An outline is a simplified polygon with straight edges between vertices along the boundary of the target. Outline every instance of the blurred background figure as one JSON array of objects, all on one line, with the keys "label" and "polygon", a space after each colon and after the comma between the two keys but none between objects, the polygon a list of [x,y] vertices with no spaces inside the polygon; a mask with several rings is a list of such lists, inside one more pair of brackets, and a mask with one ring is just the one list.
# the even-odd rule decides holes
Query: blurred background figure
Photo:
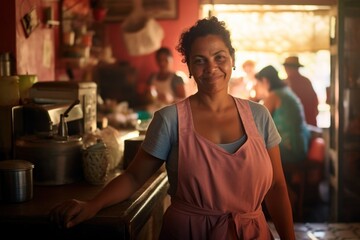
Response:
[{"label": "blurred background figure", "polygon": [[245,60],[242,65],[242,69],[244,73],[244,75],[239,78],[233,79],[232,80],[229,85],[229,93],[234,96],[240,98],[249,99],[251,90],[255,84],[256,83],[255,74],[256,73],[255,69],[256,65],[255,61],[251,60]]},{"label": "blurred background figure", "polygon": [[306,157],[310,135],[304,116],[304,112],[303,107],[299,99],[285,82],[279,78],[277,70],[272,66],[267,66],[260,71],[256,75],[257,82],[256,86],[256,90],[262,94],[258,97],[262,98],[263,103],[268,109],[272,116],[282,138],[280,145],[281,155],[283,162],[296,162],[303,161]]},{"label": "blurred background figure", "polygon": [[299,58],[296,56],[291,56],[286,58],[283,64],[288,77],[285,80],[292,90],[299,98],[304,108],[305,118],[308,125],[317,126],[317,116],[319,112],[318,109],[319,100],[310,80],[299,72],[299,68],[304,66],[299,62]]},{"label": "blurred background figure", "polygon": [[257,91],[256,99],[260,100],[268,109],[271,114],[282,139],[280,143],[280,150],[284,173],[287,182],[289,195],[293,208],[294,219],[297,220],[300,214],[299,210],[302,203],[301,199],[302,194],[298,188],[298,183],[294,179],[298,178],[298,174],[295,170],[302,167],[306,159],[307,155],[310,138],[310,133],[305,120],[303,107],[299,99],[287,84],[279,78],[277,70],[273,66],[269,65],[258,72],[256,75],[257,82],[254,89]]},{"label": "blurred background figure", "polygon": [[154,99],[155,108],[160,108],[175,102],[181,99],[185,98],[186,94],[185,87],[185,81],[183,77],[176,73],[173,69],[173,57],[172,53],[170,49],[166,47],[163,47],[156,51],[155,57],[156,63],[158,67],[158,71],[151,74],[148,80],[148,84],[152,95]]}]

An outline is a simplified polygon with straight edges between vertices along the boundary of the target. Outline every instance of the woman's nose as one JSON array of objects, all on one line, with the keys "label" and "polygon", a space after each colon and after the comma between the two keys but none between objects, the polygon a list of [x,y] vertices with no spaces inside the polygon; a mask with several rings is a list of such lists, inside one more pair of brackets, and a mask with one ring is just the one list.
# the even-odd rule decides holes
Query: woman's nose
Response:
[{"label": "woman's nose", "polygon": [[207,72],[211,73],[217,69],[217,67],[218,67],[216,62],[208,62],[206,70]]}]

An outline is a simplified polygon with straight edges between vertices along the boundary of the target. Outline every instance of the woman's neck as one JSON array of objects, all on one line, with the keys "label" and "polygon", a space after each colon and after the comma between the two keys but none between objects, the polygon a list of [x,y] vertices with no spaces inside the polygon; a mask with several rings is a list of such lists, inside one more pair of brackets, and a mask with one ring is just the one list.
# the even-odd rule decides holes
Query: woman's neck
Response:
[{"label": "woman's neck", "polygon": [[228,94],[216,94],[211,96],[204,94],[202,94],[198,92],[192,96],[194,107],[198,108],[209,109],[214,112],[221,112],[223,111],[234,104],[234,101],[232,96]]}]

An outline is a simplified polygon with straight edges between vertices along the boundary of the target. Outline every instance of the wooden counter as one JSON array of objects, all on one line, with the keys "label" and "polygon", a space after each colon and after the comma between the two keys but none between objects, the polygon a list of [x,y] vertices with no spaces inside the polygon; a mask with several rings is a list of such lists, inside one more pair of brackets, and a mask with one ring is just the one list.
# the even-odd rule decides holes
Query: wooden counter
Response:
[{"label": "wooden counter", "polygon": [[32,200],[22,203],[0,203],[0,222],[1,236],[10,236],[15,239],[19,237],[34,237],[37,239],[134,239],[145,239],[140,236],[146,236],[148,240],[150,235],[157,235],[160,229],[162,216],[164,208],[163,203],[167,193],[168,185],[166,172],[160,171],[146,182],[144,186],[133,195],[129,200],[102,210],[93,218],[70,229],[59,229],[48,221],[48,213],[53,206],[62,201],[67,199],[74,198],[84,200],[88,199],[95,195],[104,186],[96,186],[83,182],[60,186],[34,186],[34,195]]}]

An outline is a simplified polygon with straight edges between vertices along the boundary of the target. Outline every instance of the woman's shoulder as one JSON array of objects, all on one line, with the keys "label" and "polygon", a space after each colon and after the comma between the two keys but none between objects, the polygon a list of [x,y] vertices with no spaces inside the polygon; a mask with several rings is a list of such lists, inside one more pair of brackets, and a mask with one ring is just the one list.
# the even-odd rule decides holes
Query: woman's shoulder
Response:
[{"label": "woman's shoulder", "polygon": [[267,122],[270,117],[271,119],[271,115],[269,111],[263,104],[249,100],[246,100],[249,102],[249,106],[251,110],[253,117],[256,123],[262,123]]},{"label": "woman's shoulder", "polygon": [[159,116],[165,121],[169,123],[177,122],[177,113],[176,104],[173,104],[165,106],[158,110],[154,113],[154,116]]},{"label": "woman's shoulder", "polygon": [[264,113],[264,112],[266,113],[267,112],[267,108],[262,104],[261,103],[250,100],[245,100],[243,101],[247,101],[251,110],[253,113],[256,112]]},{"label": "woman's shoulder", "polygon": [[237,101],[243,104],[248,104],[252,113],[253,117],[255,121],[262,119],[265,119],[271,116],[267,108],[262,104],[261,103],[246,99],[245,99],[234,97],[236,100]]}]

